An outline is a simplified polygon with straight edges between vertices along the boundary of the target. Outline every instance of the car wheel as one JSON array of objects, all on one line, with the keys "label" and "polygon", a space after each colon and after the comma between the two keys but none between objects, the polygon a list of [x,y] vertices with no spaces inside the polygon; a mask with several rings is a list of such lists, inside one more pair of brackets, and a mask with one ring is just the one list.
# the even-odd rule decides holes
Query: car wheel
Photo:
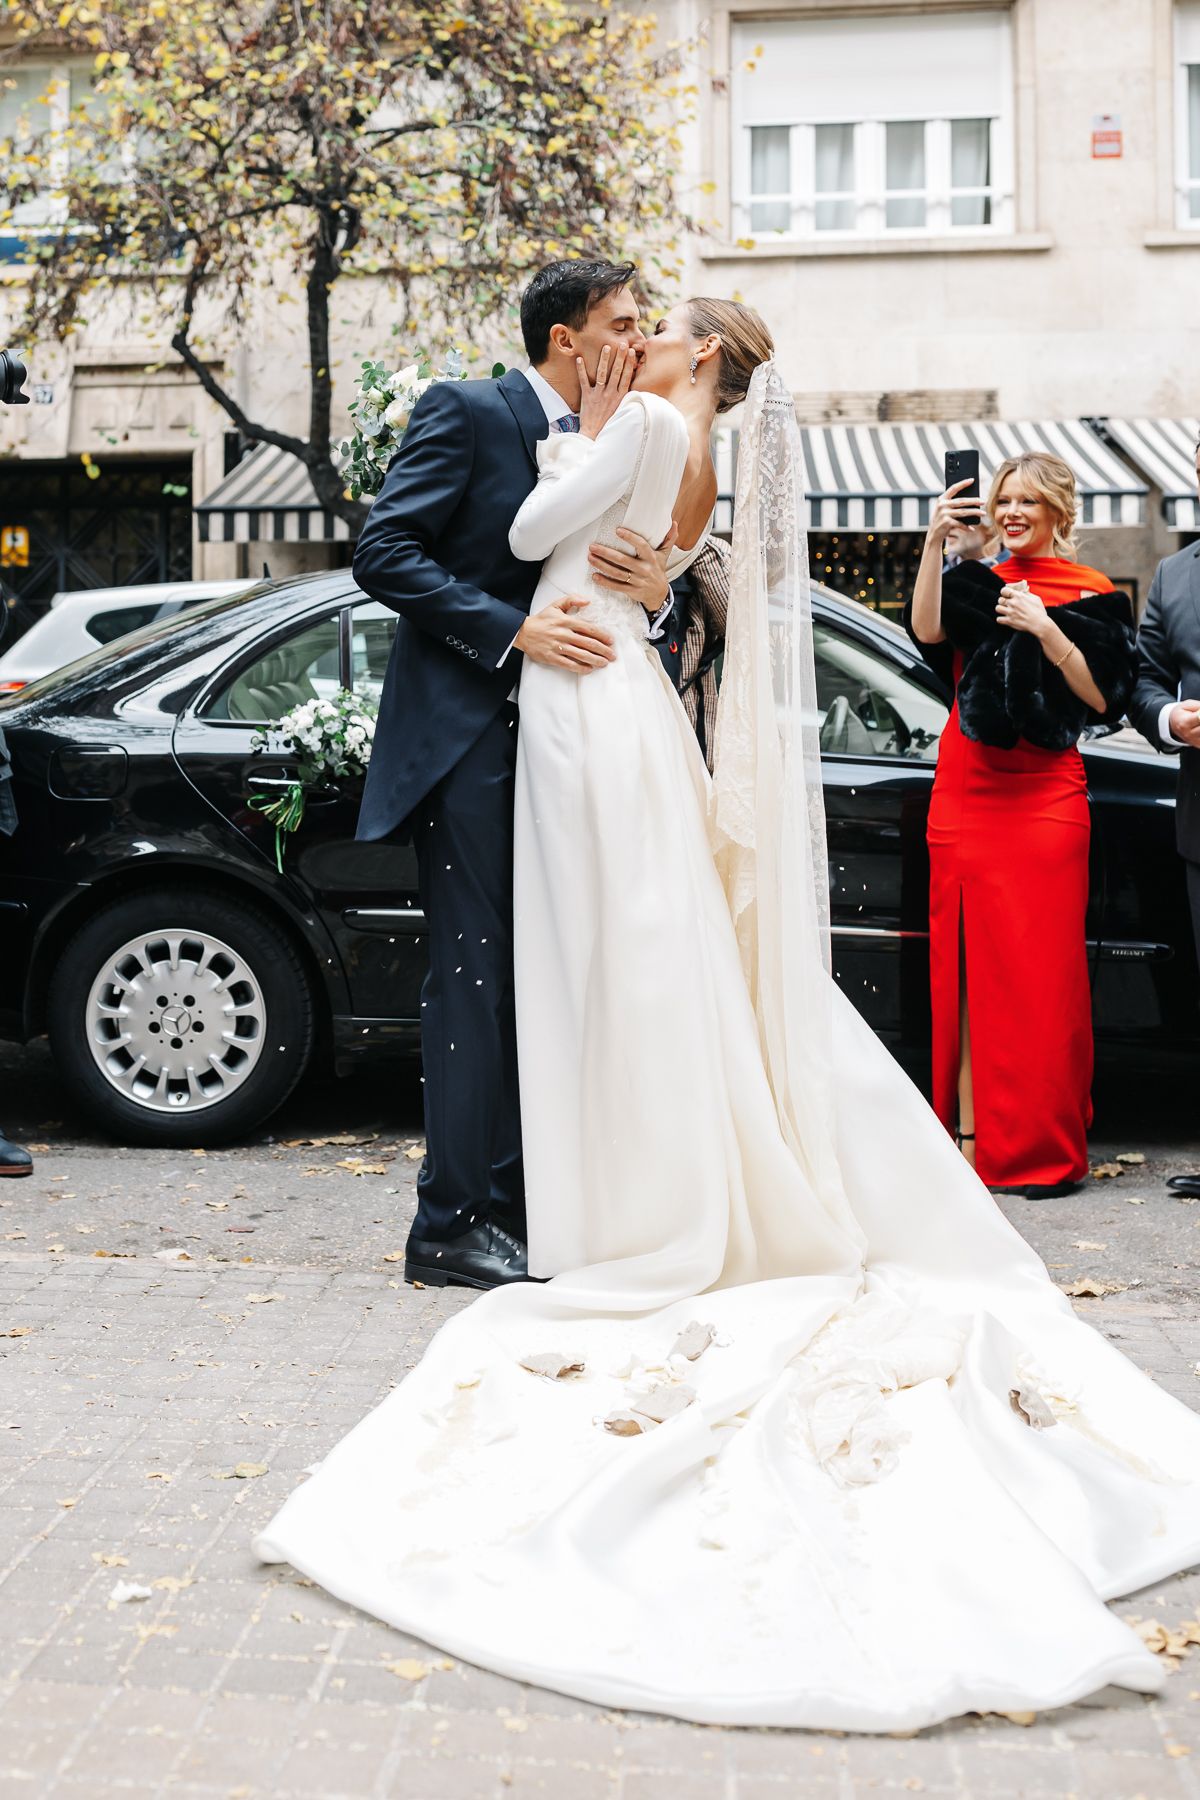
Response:
[{"label": "car wheel", "polygon": [[53,1053],[74,1094],[108,1133],[124,1143],[203,1146],[232,1139],[260,1125],[288,1096],[309,1062],[313,1040],[313,1000],[309,978],[291,941],[270,917],[251,903],[213,891],[190,892],[167,887],[129,896],[102,908],[69,942],[54,971],[48,994],[48,1027]]}]

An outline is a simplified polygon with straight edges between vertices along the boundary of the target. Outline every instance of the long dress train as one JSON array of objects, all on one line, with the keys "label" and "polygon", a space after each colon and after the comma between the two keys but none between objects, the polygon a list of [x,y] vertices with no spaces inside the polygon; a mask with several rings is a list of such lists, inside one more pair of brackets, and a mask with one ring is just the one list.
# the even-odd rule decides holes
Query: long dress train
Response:
[{"label": "long dress train", "polygon": [[[706,1721],[884,1731],[912,1729],[970,1710],[1047,1709],[1114,1683],[1152,1692],[1163,1678],[1154,1658],[1103,1603],[1200,1557],[1200,1423],[1082,1323],[955,1150],[934,1115],[824,971],[810,990],[813,1045],[780,1025],[781,982],[760,980],[733,822],[710,819],[708,777],[684,713],[646,642],[642,614],[609,599],[595,607],[618,641],[617,661],[586,677],[524,669],[517,807],[517,983],[532,1265],[555,1279],[486,1294],[441,1329],[418,1368],[338,1445],[256,1541],[260,1557],[290,1562],[345,1599],[472,1662],[582,1698]],[[687,449],[681,420],[664,401],[633,395],[593,446],[561,436],[513,530],[519,551],[548,558],[534,606],[587,584],[586,544],[622,518],[664,532]],[[756,376],[751,401],[783,407],[778,386]],[[758,556],[743,527],[735,551]]]}]

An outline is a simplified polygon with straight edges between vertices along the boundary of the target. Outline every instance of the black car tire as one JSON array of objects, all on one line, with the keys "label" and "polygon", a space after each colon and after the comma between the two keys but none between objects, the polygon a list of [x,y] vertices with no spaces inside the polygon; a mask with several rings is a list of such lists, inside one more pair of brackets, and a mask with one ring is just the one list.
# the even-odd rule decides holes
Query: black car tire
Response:
[{"label": "black car tire", "polygon": [[[281,925],[253,903],[214,890],[188,890],[167,886],[129,895],[102,908],[70,939],[53,972],[47,998],[47,1023],[52,1052],[71,1091],[106,1133],[125,1144],[201,1147],[235,1140],[263,1123],[289,1096],[309,1064],[315,1039],[312,984],[294,945]],[[266,1010],[262,1052],[249,1074],[229,1096],[202,1108],[171,1113],[153,1110],[122,1094],[104,1077],[89,1048],[86,1015],[88,997],[105,964],[129,939],[181,931],[212,934],[230,947],[252,970]]]}]

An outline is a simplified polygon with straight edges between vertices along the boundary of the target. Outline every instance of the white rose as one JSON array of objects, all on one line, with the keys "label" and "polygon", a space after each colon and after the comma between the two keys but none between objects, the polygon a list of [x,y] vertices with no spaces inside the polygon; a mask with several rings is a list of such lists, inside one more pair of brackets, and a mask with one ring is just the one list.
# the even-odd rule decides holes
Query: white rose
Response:
[{"label": "white rose", "polygon": [[388,392],[394,395],[404,389],[412,386],[417,383],[418,373],[418,368],[416,364],[410,364],[390,377],[386,384]]},{"label": "white rose", "polygon": [[328,719],[336,716],[336,708],[328,700],[321,700],[315,703],[315,711],[321,718]]},{"label": "white rose", "polygon": [[408,395],[401,395],[393,399],[384,412],[383,419],[385,425],[394,430],[400,430],[407,424],[411,409],[411,403]]}]

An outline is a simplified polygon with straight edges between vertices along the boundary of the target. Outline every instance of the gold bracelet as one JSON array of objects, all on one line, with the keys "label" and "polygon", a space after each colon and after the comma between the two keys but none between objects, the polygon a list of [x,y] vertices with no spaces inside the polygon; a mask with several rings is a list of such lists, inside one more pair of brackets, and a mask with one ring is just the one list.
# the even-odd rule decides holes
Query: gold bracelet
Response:
[{"label": "gold bracelet", "polygon": [[1078,647],[1075,643],[1071,643],[1063,656],[1052,664],[1054,669],[1059,669],[1065,663]]}]

